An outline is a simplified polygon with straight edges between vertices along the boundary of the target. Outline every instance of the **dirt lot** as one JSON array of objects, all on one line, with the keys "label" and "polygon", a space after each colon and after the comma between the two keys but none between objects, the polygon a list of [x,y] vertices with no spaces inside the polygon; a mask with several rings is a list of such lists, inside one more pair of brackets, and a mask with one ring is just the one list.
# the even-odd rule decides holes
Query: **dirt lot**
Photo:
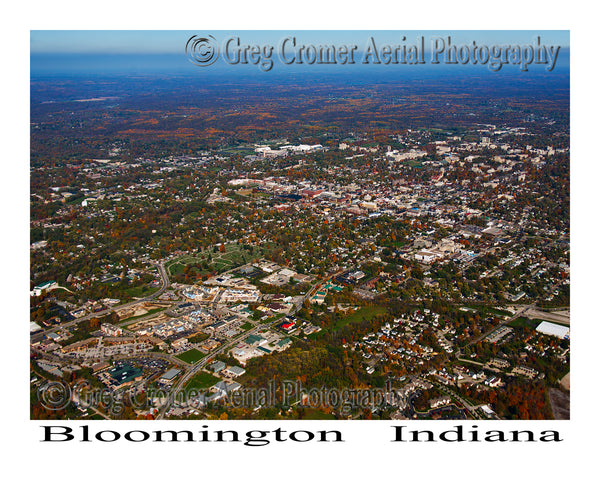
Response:
[{"label": "dirt lot", "polygon": [[161,314],[149,319],[144,319],[137,322],[131,324],[127,326],[128,330],[135,332],[139,330],[155,326],[163,323],[172,318],[167,316],[168,315]]},{"label": "dirt lot", "polygon": [[544,320],[558,323],[566,325],[570,325],[570,311],[568,310],[559,311],[551,312],[545,312],[535,309],[531,309],[524,313],[528,318]]},{"label": "dirt lot", "polygon": [[549,397],[552,410],[555,419],[560,420],[566,420],[570,419],[570,397],[569,393],[564,392],[558,389],[549,389]]},{"label": "dirt lot", "polygon": [[568,391],[570,391],[570,373],[569,373],[563,377],[560,381],[560,385],[565,389]]},{"label": "dirt lot", "polygon": [[164,308],[169,306],[170,304],[166,303],[154,302],[142,302],[144,303],[134,305],[134,306],[127,308],[120,309],[118,312],[120,319],[125,319],[130,317],[134,317],[146,314],[151,310],[159,308]]}]

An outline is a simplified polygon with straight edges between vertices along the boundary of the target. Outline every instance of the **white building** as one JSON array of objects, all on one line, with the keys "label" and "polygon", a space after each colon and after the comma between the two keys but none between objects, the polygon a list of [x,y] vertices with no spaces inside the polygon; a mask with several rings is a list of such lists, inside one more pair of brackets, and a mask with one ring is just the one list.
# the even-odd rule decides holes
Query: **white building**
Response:
[{"label": "white building", "polygon": [[544,321],[538,325],[536,329],[537,332],[549,335],[555,336],[562,339],[569,339],[570,335],[570,328],[568,327]]},{"label": "white building", "polygon": [[107,323],[103,323],[101,326],[101,331],[107,335],[112,336],[120,336],[124,333],[122,329],[112,324]]},{"label": "white building", "polygon": [[439,255],[435,253],[427,250],[421,250],[415,254],[415,259],[426,263],[432,262]]},{"label": "white building", "polygon": [[56,281],[48,281],[34,287],[32,291],[30,293],[31,296],[41,296],[45,291],[50,290],[54,288],[58,285]]}]

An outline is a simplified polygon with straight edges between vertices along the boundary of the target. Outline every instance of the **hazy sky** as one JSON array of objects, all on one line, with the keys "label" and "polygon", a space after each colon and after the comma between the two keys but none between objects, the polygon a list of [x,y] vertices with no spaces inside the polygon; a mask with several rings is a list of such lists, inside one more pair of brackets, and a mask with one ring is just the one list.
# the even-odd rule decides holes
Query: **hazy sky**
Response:
[{"label": "hazy sky", "polygon": [[60,31],[48,30],[32,30],[30,53],[182,53],[189,36],[212,34],[219,42],[233,35],[239,36],[243,42],[277,46],[283,37],[293,34],[303,43],[324,44],[356,44],[360,47],[364,45],[369,36],[373,36],[377,42],[393,44],[401,43],[402,36],[406,36],[406,43],[413,42],[419,37],[446,36],[450,35],[454,44],[471,44],[474,40],[479,44],[493,45],[498,44],[530,44],[540,35],[542,44],[551,45],[560,45],[563,49],[570,45],[569,31],[548,31],[542,30],[520,31],[511,30],[503,31],[475,31],[457,30],[449,31],[415,30],[388,31],[378,30],[350,31],[310,31],[306,30],[268,31],[225,31],[221,30],[205,31],[143,31],[106,30],[102,31],[64,30]]}]

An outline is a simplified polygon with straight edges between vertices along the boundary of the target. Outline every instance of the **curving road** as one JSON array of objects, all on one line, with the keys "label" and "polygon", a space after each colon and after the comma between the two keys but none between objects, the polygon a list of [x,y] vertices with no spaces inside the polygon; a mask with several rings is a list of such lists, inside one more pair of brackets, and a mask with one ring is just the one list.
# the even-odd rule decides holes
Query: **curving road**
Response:
[{"label": "curving road", "polygon": [[73,326],[79,323],[93,318],[105,316],[111,313],[145,302],[150,301],[161,295],[171,285],[166,271],[162,263],[157,262],[153,265],[157,266],[161,278],[162,284],[159,290],[147,296],[128,303],[109,308],[100,312],[92,313],[75,319],[43,331],[35,335],[42,335],[55,332],[64,328],[67,327]]}]

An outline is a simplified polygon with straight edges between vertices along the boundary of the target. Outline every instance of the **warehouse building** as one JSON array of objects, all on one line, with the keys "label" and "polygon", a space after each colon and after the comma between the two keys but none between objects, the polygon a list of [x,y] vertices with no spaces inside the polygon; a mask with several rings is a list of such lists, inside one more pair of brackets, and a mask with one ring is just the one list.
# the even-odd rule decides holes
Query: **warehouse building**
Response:
[{"label": "warehouse building", "polygon": [[570,328],[565,326],[560,325],[545,321],[544,321],[538,325],[536,329],[537,332],[549,335],[555,336],[562,339],[570,339]]}]

